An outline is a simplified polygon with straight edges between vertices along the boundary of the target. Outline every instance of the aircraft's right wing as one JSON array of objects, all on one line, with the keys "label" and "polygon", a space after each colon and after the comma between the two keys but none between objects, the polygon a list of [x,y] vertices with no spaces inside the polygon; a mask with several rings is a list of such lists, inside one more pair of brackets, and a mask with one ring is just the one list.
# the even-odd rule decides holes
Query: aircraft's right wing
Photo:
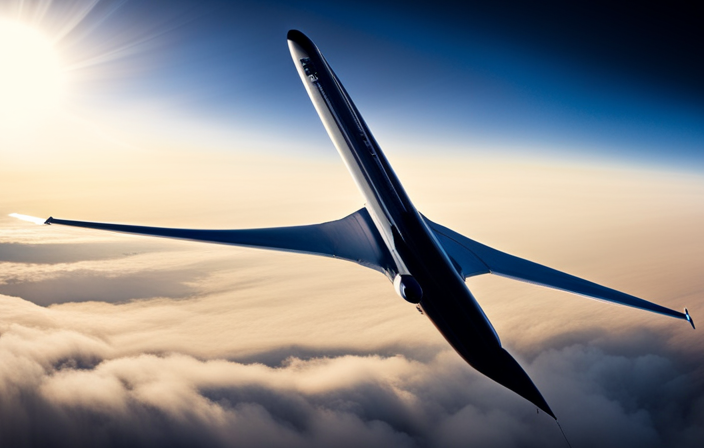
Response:
[{"label": "aircraft's right wing", "polygon": [[694,324],[687,310],[683,313],[656,304],[580,278],[497,250],[468,238],[443,226],[424,218],[427,223],[449,256],[456,262],[460,269],[460,274],[465,278],[486,273],[490,273],[582,295],[593,298],[642,309],[681,319],[687,320],[694,329]]},{"label": "aircraft's right wing", "polygon": [[164,228],[67,220],[50,217],[45,223],[137,234],[224,244],[311,254],[343,259],[354,262],[381,272],[389,276],[389,272],[397,270],[389,252],[365,207],[356,212],[342,219],[320,224],[288,227],[234,230],[211,230]]}]

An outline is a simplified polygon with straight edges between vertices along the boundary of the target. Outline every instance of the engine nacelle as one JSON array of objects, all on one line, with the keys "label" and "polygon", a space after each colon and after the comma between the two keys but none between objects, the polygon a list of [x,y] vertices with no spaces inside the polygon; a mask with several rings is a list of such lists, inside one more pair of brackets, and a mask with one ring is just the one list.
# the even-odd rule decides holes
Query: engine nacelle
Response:
[{"label": "engine nacelle", "polygon": [[416,280],[411,275],[399,275],[394,278],[394,289],[399,296],[410,303],[417,304],[421,301],[423,294],[422,288]]}]

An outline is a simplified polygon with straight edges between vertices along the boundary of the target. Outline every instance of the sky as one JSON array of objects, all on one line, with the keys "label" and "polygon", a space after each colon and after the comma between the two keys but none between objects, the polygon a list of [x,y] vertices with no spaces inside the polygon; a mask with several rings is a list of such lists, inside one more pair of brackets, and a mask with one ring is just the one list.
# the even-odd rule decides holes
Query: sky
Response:
[{"label": "sky", "polygon": [[[0,4],[0,56],[11,67],[46,41],[53,60],[15,78],[0,77],[0,339],[0,443],[4,446],[402,446],[417,447],[486,446],[509,447],[567,446],[554,421],[521,398],[484,377],[463,362],[426,318],[397,296],[382,275],[354,264],[321,258],[28,224],[7,214],[194,228],[243,228],[307,224],[338,219],[362,207],[362,200],[320,123],[291,62],[285,38],[288,29],[300,29],[316,42],[352,97],[419,210],[433,220],[491,246],[679,310],[687,306],[696,323],[704,314],[704,103],[701,13],[684,3],[666,6],[499,2],[362,2],[72,1],[7,1]],[[683,322],[491,276],[480,276],[467,281],[510,353],[518,359],[555,411],[572,446],[697,446],[704,437],[704,370],[700,336]],[[43,35],[12,34],[18,23]]]}]

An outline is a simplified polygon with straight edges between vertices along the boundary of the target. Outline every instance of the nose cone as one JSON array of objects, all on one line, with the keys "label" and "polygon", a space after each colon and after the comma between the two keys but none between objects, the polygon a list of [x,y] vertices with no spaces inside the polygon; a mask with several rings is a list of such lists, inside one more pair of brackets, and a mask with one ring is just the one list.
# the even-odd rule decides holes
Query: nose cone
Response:
[{"label": "nose cone", "polygon": [[287,34],[287,39],[296,42],[302,39],[307,39],[307,37],[301,32],[297,30],[289,30]]},{"label": "nose cone", "polygon": [[301,59],[309,58],[313,58],[317,59],[319,56],[319,51],[313,42],[308,37],[298,30],[290,30],[287,35],[288,46],[295,64],[298,66]]},{"label": "nose cone", "polygon": [[308,51],[315,47],[314,43],[304,34],[297,30],[290,30],[287,34],[287,40],[297,44]]}]

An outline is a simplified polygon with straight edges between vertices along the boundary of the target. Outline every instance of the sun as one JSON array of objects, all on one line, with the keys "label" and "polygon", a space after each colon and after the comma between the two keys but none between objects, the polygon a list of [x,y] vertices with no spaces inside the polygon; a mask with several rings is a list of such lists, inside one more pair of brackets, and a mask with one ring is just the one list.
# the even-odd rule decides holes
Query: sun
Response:
[{"label": "sun", "polygon": [[9,130],[26,126],[39,121],[49,112],[56,109],[64,93],[65,77],[58,55],[49,39],[36,30],[19,22],[0,19],[0,127]]}]

